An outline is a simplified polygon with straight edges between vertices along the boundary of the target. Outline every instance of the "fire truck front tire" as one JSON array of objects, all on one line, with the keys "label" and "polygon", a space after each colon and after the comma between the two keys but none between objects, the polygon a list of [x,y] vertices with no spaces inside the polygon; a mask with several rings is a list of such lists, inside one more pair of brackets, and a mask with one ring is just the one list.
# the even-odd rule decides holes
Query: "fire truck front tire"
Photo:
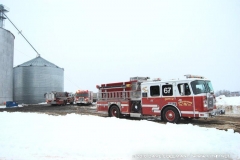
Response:
[{"label": "fire truck front tire", "polygon": [[168,106],[170,107],[168,107],[165,109],[164,109],[163,113],[162,117],[163,115],[163,120],[166,122],[174,123],[178,123],[180,119],[180,117],[179,113],[176,108],[172,107]]},{"label": "fire truck front tire", "polygon": [[110,108],[109,116],[111,117],[115,117],[119,118],[120,116],[120,112],[119,108],[115,105]]}]

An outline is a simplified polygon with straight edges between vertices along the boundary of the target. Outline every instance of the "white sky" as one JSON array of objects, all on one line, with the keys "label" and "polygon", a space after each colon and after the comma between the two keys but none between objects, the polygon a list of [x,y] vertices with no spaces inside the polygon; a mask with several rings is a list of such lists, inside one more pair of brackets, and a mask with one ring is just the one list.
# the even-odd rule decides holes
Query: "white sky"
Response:
[{"label": "white sky", "polygon": [[[215,91],[223,89],[234,91],[240,91],[239,81],[240,77],[239,71],[240,65],[240,0],[168,0],[100,0],[27,0],[0,0],[0,4],[7,6],[10,10],[7,15],[36,49],[40,53],[42,57],[64,69],[65,79],[64,81],[65,91],[75,91],[78,89],[85,89],[97,91],[95,86],[104,83],[126,81],[133,76],[148,76],[152,78],[170,79],[175,78],[181,78],[186,74],[194,74],[204,76],[212,80]],[[15,36],[14,66],[21,64],[36,57],[36,53],[34,51],[12,25],[7,19],[5,22],[5,28],[11,31]]]}]

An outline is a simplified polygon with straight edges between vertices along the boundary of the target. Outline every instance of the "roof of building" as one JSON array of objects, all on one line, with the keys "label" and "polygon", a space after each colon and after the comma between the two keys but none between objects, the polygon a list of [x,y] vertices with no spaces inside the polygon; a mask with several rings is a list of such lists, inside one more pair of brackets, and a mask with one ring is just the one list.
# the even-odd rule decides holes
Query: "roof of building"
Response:
[{"label": "roof of building", "polygon": [[26,67],[30,66],[45,67],[52,67],[61,68],[56,65],[46,60],[40,56],[39,56],[22,64],[17,66],[18,67]]}]

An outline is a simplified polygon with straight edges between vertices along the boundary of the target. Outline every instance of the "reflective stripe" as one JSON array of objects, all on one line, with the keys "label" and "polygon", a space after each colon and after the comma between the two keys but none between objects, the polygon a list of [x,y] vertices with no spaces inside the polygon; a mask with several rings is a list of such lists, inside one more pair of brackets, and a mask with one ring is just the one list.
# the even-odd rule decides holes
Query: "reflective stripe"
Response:
[{"label": "reflective stripe", "polygon": [[[194,111],[181,111],[182,114],[194,114]],[[195,113],[196,113],[196,112],[195,111]]]},{"label": "reflective stripe", "polygon": [[158,105],[147,104],[143,104],[145,105],[142,105],[142,107],[149,107],[153,108],[154,107],[158,107]]},{"label": "reflective stripe", "polygon": [[108,104],[97,104],[97,106],[108,106]]},{"label": "reflective stripe", "polygon": [[152,112],[156,113],[160,113],[162,111],[158,109],[160,108],[158,107],[153,107],[152,110]]}]

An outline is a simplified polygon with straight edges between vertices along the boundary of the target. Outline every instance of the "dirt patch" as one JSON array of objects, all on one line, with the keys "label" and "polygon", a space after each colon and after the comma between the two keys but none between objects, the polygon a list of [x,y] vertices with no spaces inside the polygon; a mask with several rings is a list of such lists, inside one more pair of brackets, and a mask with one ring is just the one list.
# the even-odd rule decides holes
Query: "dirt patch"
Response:
[{"label": "dirt patch", "polygon": [[[64,106],[60,106],[40,105],[27,105],[29,106],[10,108],[0,108],[0,112],[6,111],[9,112],[31,112],[40,113],[58,116],[59,115],[64,115],[73,113],[77,114],[88,115],[94,115],[98,116],[107,117],[107,115],[105,114],[98,113],[95,106],[94,105],[86,106],[68,105]],[[215,117],[206,119],[206,120],[202,118],[198,119],[188,120],[181,119],[179,124],[190,124],[188,123],[202,127],[212,128],[216,128],[221,130],[225,130],[232,129],[236,132],[240,133],[240,116],[238,115],[221,115]],[[160,121],[154,121],[157,123],[162,123],[164,124],[166,122]]]},{"label": "dirt patch", "polygon": [[188,122],[185,120],[181,120],[180,123],[186,123],[184,124],[190,123],[194,125],[197,125],[202,127],[215,128],[222,130],[226,130],[227,131],[229,129],[233,129],[235,133],[236,132],[240,133],[240,117],[233,117],[226,115],[220,115],[215,117],[206,119],[206,120],[202,118],[198,119],[194,119],[189,122]]}]

